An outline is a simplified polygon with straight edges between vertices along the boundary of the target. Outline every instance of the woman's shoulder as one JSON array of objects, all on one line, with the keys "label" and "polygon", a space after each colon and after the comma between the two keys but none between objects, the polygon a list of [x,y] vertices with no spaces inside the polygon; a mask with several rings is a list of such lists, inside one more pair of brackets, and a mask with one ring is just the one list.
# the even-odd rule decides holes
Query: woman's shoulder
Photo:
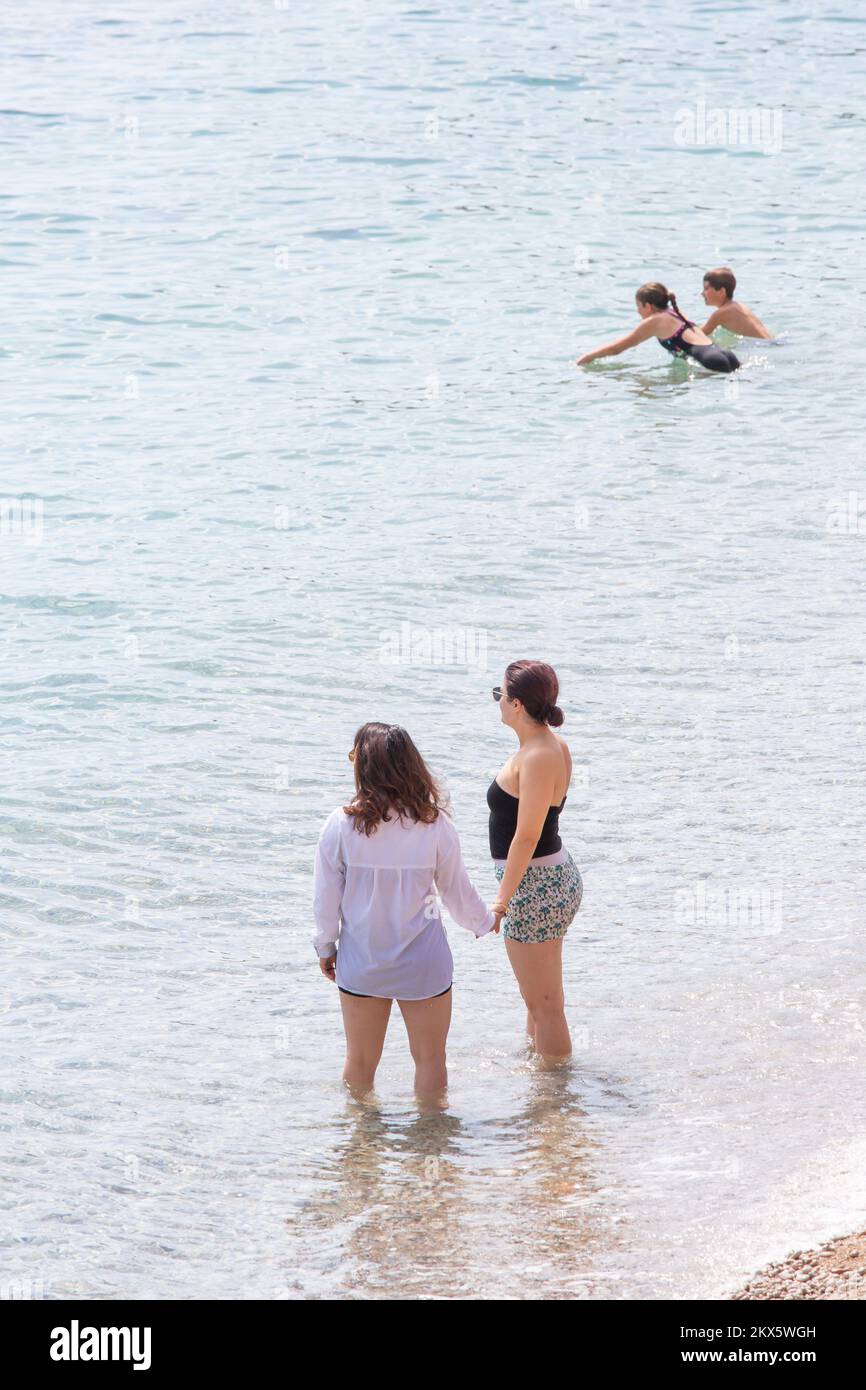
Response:
[{"label": "woman's shoulder", "polygon": [[563,736],[557,734],[556,736],[559,744],[561,753],[564,759],[570,781],[573,763],[571,751],[567,741]]},{"label": "woman's shoulder", "polygon": [[552,738],[541,745],[528,750],[522,755],[519,770],[520,781],[524,786],[528,779],[537,776],[547,778],[551,773],[558,774],[562,771],[563,760],[570,779],[572,764],[572,756],[566,740],[560,735],[551,730]]},{"label": "woman's shoulder", "polygon": [[428,827],[440,845],[459,843],[459,836],[456,825],[448,813],[440,809],[435,819]]},{"label": "woman's shoulder", "polygon": [[564,738],[553,730],[550,729],[551,739],[522,752],[520,763],[521,769],[531,766],[543,767],[546,763],[555,762],[564,754],[570,757],[570,752]]},{"label": "woman's shoulder", "polygon": [[320,830],[320,835],[324,835],[328,833],[336,833],[351,819],[347,814],[342,806],[338,806],[330,813],[321,825]]}]

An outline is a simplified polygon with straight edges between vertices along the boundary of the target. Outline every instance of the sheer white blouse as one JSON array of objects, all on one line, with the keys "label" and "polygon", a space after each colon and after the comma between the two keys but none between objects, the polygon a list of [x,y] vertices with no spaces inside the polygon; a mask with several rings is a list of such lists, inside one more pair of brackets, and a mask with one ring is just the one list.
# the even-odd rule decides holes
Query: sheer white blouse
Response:
[{"label": "sheer white blouse", "polygon": [[314,944],[320,958],[337,954],[336,970],[337,984],[351,993],[406,1000],[425,999],[446,991],[452,982],[453,960],[442,920],[438,894],[453,919],[478,937],[488,933],[496,920],[468,879],[455,826],[443,812],[429,825],[397,819],[381,823],[369,837],[355,829],[352,819],[339,808],[330,815],[320,833],[314,866]]}]

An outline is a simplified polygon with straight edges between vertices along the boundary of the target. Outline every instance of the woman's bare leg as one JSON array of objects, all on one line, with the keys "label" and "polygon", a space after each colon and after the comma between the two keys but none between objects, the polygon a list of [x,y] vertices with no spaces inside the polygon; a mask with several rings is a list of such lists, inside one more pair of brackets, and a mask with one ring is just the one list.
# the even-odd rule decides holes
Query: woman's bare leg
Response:
[{"label": "woman's bare leg", "polygon": [[373,1085],[376,1071],[382,1052],[393,1000],[373,997],[361,997],[339,992],[347,1048],[347,1054],[343,1074],[343,1082],[352,1090],[358,1092],[368,1091]]},{"label": "woman's bare leg", "polygon": [[415,1062],[415,1087],[418,1097],[433,1101],[442,1098],[447,1084],[446,1041],[451,1019],[452,1005],[452,990],[445,994],[424,1000],[398,1002],[406,1026],[412,1055]]},{"label": "woman's bare leg", "polygon": [[537,1052],[549,1063],[566,1059],[572,1052],[571,1041],[564,1011],[564,998],[562,982],[562,938],[536,943],[522,943],[506,937],[507,952],[528,1012],[527,1033],[534,1024],[534,1041]]}]

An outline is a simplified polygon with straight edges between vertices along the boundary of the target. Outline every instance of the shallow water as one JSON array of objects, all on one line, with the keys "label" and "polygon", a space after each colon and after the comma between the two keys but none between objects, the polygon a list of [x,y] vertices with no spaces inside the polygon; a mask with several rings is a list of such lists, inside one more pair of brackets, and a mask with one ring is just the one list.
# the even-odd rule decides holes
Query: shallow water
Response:
[{"label": "shallow water", "polygon": [[[4,794],[3,1279],[50,1297],[568,1298],[720,1295],[759,1263],[862,1222],[866,963],[862,916],[864,622],[863,348],[851,336],[851,287],[860,282],[865,20],[834,6],[506,3],[165,6],[55,2],[6,15],[4,246],[8,399],[2,693],[8,772]],[[496,891],[486,851],[485,786],[511,748],[489,693],[510,658],[538,654],[557,666],[577,774],[561,822],[586,888],[564,955],[575,1062],[565,1073],[538,1075],[523,1049],[522,1012],[501,942],[450,930],[456,965],[448,1113],[419,1116],[397,1011],[372,1107],[343,1097],[340,1010],[310,948],[310,859],[320,821],[348,795],[351,732],[368,717],[404,722],[448,787],[475,882]],[[633,325],[633,288],[661,277],[695,317],[702,270],[733,263],[744,295],[782,341],[750,345],[735,383],[673,366],[654,343],[584,373],[572,358]],[[781,111],[781,149],[677,143],[680,110]]]}]

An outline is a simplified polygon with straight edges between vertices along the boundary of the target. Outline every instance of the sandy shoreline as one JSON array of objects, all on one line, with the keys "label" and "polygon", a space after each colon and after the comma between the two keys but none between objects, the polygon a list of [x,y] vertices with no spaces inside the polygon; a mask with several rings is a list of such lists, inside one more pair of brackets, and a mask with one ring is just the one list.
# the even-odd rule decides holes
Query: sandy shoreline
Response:
[{"label": "sandy shoreline", "polygon": [[813,1250],[794,1252],[778,1263],[767,1266],[752,1277],[744,1287],[730,1297],[735,1300],[851,1300],[866,1299],[866,1231],[834,1239]]}]

